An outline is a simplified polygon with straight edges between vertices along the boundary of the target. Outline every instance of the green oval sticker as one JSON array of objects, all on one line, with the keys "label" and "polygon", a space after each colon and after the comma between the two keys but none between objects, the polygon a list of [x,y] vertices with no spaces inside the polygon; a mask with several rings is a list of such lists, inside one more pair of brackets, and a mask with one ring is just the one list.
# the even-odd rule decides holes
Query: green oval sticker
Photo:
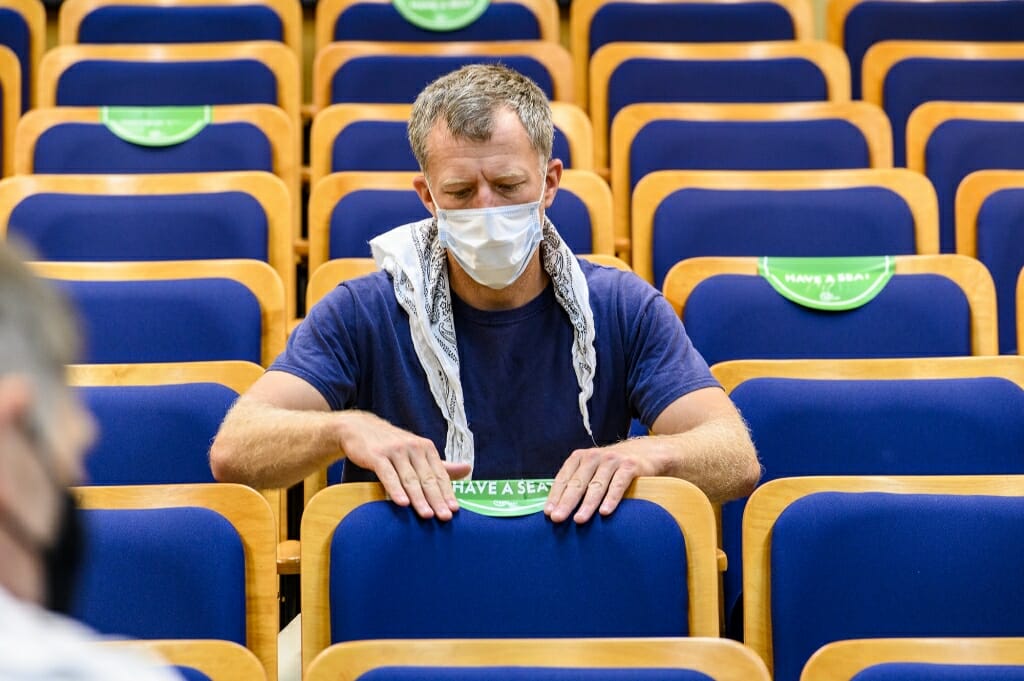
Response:
[{"label": "green oval sticker", "polygon": [[480,514],[495,517],[513,517],[526,515],[542,511],[553,483],[552,479],[523,479],[519,480],[452,480],[453,490],[461,508]]},{"label": "green oval sticker", "polygon": [[192,138],[197,134],[212,120],[212,108],[208,106],[192,106],[172,107],[101,107],[101,121],[114,135],[128,142],[143,146],[162,147],[175,145]]},{"label": "green oval sticker", "polygon": [[397,11],[408,21],[419,28],[441,32],[458,30],[472,23],[483,14],[489,4],[489,0],[392,0]]},{"label": "green oval sticker", "polygon": [[885,286],[893,275],[895,261],[892,256],[873,257],[827,258],[789,258],[763,257],[758,260],[758,271],[779,294],[791,301],[806,307],[820,310],[839,311],[857,308],[872,300]]}]

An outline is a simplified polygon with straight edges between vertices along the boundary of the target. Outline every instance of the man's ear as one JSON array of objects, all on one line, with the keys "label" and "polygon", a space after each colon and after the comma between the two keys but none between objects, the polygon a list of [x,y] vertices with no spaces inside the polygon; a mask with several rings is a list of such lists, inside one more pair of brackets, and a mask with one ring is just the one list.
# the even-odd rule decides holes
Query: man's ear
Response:
[{"label": "man's ear", "polygon": [[543,205],[545,209],[551,206],[559,187],[563,169],[563,164],[561,159],[553,158],[548,162],[544,180],[545,182],[545,191]]},{"label": "man's ear", "polygon": [[417,193],[419,198],[424,206],[431,215],[436,217],[436,210],[425,176],[421,174],[416,176],[413,180],[413,187]]}]

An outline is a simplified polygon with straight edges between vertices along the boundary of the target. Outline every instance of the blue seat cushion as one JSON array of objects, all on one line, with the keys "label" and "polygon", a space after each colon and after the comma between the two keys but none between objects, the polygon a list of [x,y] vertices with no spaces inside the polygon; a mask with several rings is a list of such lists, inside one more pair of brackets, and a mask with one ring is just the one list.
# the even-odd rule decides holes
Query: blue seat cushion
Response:
[{"label": "blue seat cushion", "polygon": [[1024,543],[1016,541],[1024,518],[1024,498],[1014,497],[865,493],[818,493],[796,500],[781,513],[772,530],[770,553],[770,593],[775,680],[797,681],[807,658],[823,645],[837,640],[899,636],[945,637],[966,636],[1020,636],[1024,628],[1024,592],[1018,586],[1024,563]]},{"label": "blue seat cushion", "polygon": [[228,520],[210,509],[191,507],[179,508],[81,511],[87,544],[73,615],[103,633],[143,638],[194,639],[223,639],[246,645],[245,555],[240,536]]},{"label": "blue seat cushion", "polygon": [[86,14],[81,21],[76,42],[84,44],[185,43],[250,41],[284,41],[284,31],[281,19],[274,10],[267,6],[254,4],[250,5],[194,6],[152,6],[112,5],[96,7]]},{"label": "blue seat cushion", "polygon": [[[613,516],[595,518],[585,525],[554,524],[542,513],[513,518],[491,518],[463,510],[447,523],[420,520],[412,510],[387,502],[365,503],[346,516],[336,529],[330,549],[330,601],[331,641],[385,638],[634,636],[681,636],[689,631],[685,544],[677,522],[662,508],[645,500],[625,500]],[[441,582],[459,586],[455,590],[436,588]]]}]

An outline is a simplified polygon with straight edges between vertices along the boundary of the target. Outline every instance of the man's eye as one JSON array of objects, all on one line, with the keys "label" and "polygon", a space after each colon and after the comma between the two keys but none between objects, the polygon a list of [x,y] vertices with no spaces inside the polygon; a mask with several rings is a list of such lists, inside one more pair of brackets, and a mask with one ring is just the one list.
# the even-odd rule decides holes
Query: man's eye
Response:
[{"label": "man's eye", "polygon": [[464,199],[470,196],[470,189],[463,189],[461,190],[447,192],[452,198],[457,199]]},{"label": "man's eye", "polygon": [[499,190],[505,193],[513,192],[519,189],[522,185],[522,183],[517,183],[515,184],[503,184],[498,186]]}]

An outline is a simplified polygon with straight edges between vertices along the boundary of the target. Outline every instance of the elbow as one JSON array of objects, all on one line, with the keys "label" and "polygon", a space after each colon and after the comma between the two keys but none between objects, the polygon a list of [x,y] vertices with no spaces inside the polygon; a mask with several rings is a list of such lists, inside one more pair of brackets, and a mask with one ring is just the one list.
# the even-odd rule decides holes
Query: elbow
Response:
[{"label": "elbow", "polygon": [[746,457],[746,464],[739,481],[739,496],[746,497],[750,495],[757,486],[762,476],[763,470],[752,443],[749,448],[749,453]]},{"label": "elbow", "polygon": [[239,464],[239,457],[237,448],[232,446],[230,438],[224,437],[223,431],[217,435],[212,444],[209,454],[209,461],[212,474],[215,480],[219,482],[244,483]]}]

